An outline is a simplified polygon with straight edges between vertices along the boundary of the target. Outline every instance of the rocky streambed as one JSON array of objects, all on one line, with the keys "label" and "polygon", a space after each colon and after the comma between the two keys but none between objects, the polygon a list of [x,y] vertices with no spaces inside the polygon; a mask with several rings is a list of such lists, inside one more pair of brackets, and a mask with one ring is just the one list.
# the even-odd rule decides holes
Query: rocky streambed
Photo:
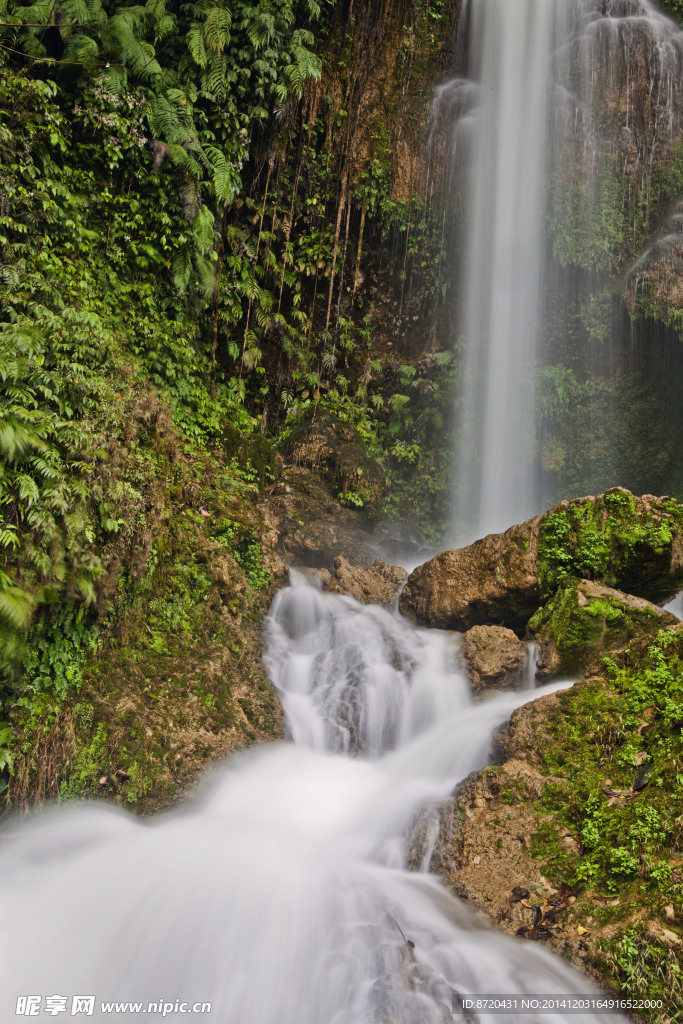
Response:
[{"label": "rocky streambed", "polygon": [[[637,496],[617,487],[603,495],[564,502],[540,516],[464,548],[444,552],[412,571],[400,593],[399,610],[423,625],[462,631],[461,652],[475,693],[529,684],[524,668],[530,648],[536,656],[536,679],[555,677],[577,680],[570,688],[533,700],[517,710],[495,739],[491,765],[469,776],[439,809],[438,839],[431,848],[418,828],[410,860],[417,868],[429,854],[431,870],[443,877],[447,886],[503,929],[526,940],[544,943],[607,985],[633,997],[662,998],[669,1009],[644,1015],[665,1022],[683,997],[683,623],[665,606],[683,588],[683,507],[669,497]],[[334,574],[322,572],[323,586],[385,605],[398,598],[402,572],[377,564],[367,570],[337,558]]]}]

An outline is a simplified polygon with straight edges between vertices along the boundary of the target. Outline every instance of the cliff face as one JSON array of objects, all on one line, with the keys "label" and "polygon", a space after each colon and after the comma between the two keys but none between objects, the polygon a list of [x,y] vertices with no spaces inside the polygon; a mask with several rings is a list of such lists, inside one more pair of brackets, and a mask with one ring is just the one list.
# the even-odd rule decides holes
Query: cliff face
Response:
[{"label": "cliff face", "polygon": [[327,39],[321,44],[322,78],[308,85],[300,103],[289,110],[281,132],[266,140],[256,162],[255,188],[264,188],[265,225],[296,249],[317,249],[317,259],[293,263],[309,278],[301,283],[314,334],[329,332],[337,339],[352,324],[372,332],[372,355],[420,358],[427,351],[450,346],[449,307],[444,299],[451,276],[445,265],[441,184],[445,171],[426,145],[434,86],[452,72],[454,36],[459,0],[384,3],[350,3],[337,6]]}]

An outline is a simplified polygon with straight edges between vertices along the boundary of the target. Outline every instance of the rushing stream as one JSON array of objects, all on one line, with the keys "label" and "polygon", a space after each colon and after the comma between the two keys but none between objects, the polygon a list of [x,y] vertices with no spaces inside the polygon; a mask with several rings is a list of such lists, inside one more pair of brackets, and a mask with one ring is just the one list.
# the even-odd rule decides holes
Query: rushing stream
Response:
[{"label": "rushing stream", "polygon": [[[292,740],[231,757],[184,807],[144,823],[110,807],[83,804],[8,825],[0,843],[0,988],[4,1020],[12,1018],[18,995],[96,995],[94,1018],[112,1016],[100,1010],[101,1000],[212,1003],[211,1019],[231,1024],[428,1024],[449,1021],[455,993],[456,1019],[475,1020],[458,1009],[457,999],[472,993],[578,993],[590,991],[589,982],[537,944],[511,939],[487,927],[428,874],[405,870],[406,859],[417,811],[450,793],[458,780],[487,761],[492,733],[529,694],[508,692],[474,704],[459,665],[456,636],[415,629],[388,611],[318,591],[303,574],[293,573],[293,585],[277,594],[267,625],[265,662],[282,696]],[[531,1013],[519,1020],[561,1020],[561,1015]],[[122,1019],[154,1019],[145,1008]],[[589,1012],[571,1019],[593,1020]]]}]

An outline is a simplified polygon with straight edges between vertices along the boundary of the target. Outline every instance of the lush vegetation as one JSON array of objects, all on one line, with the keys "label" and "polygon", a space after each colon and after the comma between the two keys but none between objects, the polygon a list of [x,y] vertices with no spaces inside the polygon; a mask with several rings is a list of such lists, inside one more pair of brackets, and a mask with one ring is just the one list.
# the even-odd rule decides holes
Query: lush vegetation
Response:
[{"label": "lush vegetation", "polygon": [[683,901],[680,846],[683,825],[681,725],[683,721],[683,650],[681,630],[661,631],[654,639],[635,641],[620,665],[607,660],[604,672],[561,694],[556,708],[540,726],[538,750],[546,783],[534,808],[539,826],[532,845],[534,855],[541,860],[543,873],[557,885],[570,884],[578,898],[572,916],[583,931],[592,935],[593,960],[630,995],[664,1000],[666,1013],[644,1013],[647,1019],[662,1020],[679,1006],[683,989],[683,970],[677,950]]},{"label": "lush vegetation", "polygon": [[[454,6],[439,0],[417,0],[388,11],[357,4],[352,15],[332,0],[261,0],[257,3],[200,1],[176,9],[156,0],[143,4],[0,2],[0,448],[1,453],[0,690],[3,750],[43,693],[57,700],[73,690],[149,562],[161,507],[172,507],[171,493],[185,485],[188,459],[209,453],[237,486],[270,487],[276,474],[273,446],[322,471],[344,507],[418,523],[429,540],[438,540],[449,508],[453,401],[459,353],[447,327],[453,312],[449,267],[458,250],[462,220],[461,199],[425,192],[412,157],[422,146],[427,99],[441,71]],[[547,366],[539,380],[540,416],[548,442],[540,457],[549,480],[549,496],[590,490],[596,477],[619,479],[659,491],[681,453],[664,440],[652,393],[663,378],[660,365],[616,382],[616,405],[639,421],[615,446],[615,405],[604,400],[608,387],[572,351],[561,366]],[[622,269],[641,204],[625,204],[608,167],[598,186],[602,242],[588,239],[587,196],[558,185],[551,233],[557,264],[577,273],[614,274]],[[268,585],[256,537],[225,522],[220,536],[253,588]],[[565,333],[583,354],[586,341],[607,344],[601,325],[613,302],[599,293]],[[305,439],[324,423],[333,444],[344,434],[345,455],[333,468],[309,459]],[[662,208],[680,188],[678,160],[657,177]],[[667,386],[675,392],[677,375],[666,373]]]},{"label": "lush vegetation", "polygon": [[657,601],[671,599],[677,588],[670,576],[670,552],[675,533],[683,524],[681,506],[674,499],[637,499],[625,489],[613,488],[598,500],[574,501],[545,516],[539,539],[538,564],[540,585],[547,597],[570,578],[599,580],[607,585]]},{"label": "lush vegetation", "polygon": [[[344,504],[376,515],[380,509],[361,474],[368,458],[392,484],[385,507],[438,523],[446,490],[447,457],[429,438],[445,431],[444,408],[454,371],[451,352],[423,354],[412,362],[378,350],[366,275],[386,280],[395,328],[446,291],[431,269],[443,262],[441,236],[420,200],[395,195],[392,143],[386,124],[357,155],[339,88],[355,90],[359,63],[332,2],[197,3],[176,9],[154,0],[142,6],[92,3],[0,3],[0,276],[3,288],[0,318],[0,548],[0,745],[5,786],[17,738],[28,722],[50,725],[61,701],[78,691],[158,557],[162,510],[175,509],[198,453],[214,459],[228,492],[255,485],[262,490],[275,480],[274,439],[286,446],[300,427],[324,415],[352,433],[360,458],[331,480]],[[418,74],[429,80],[427,53],[445,5],[417,3],[385,29],[402,55],[395,70],[401,89]],[[215,538],[235,560],[253,593],[271,586],[257,530],[241,525],[234,510],[220,515]],[[188,629],[204,586],[164,576],[172,622],[150,605],[147,614],[160,653],[168,647],[167,631]],[[402,270],[376,262],[377,243],[401,252]],[[365,12],[358,31],[377,31],[373,11]]]}]

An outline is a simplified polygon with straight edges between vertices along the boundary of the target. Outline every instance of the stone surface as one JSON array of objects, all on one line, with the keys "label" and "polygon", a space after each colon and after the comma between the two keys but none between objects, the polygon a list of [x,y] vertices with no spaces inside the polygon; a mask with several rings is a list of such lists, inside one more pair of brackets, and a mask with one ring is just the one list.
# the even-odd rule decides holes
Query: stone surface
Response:
[{"label": "stone surface", "polygon": [[570,578],[588,578],[662,604],[671,599],[683,585],[683,507],[671,498],[646,495],[637,498],[624,488],[614,488],[602,495],[562,502],[545,513],[498,534],[489,535],[464,548],[444,552],[412,571],[400,598],[400,611],[422,624],[441,628],[465,630],[477,624],[502,624],[521,633],[534,612]]},{"label": "stone surface", "polygon": [[277,545],[287,562],[312,567],[325,566],[332,569],[335,558],[342,553],[353,563],[369,564],[372,556],[367,518],[360,511],[342,507],[329,488],[317,474],[305,469],[293,467],[284,471],[266,502],[276,524],[278,536]]},{"label": "stone surface", "polygon": [[549,678],[564,673],[575,673],[586,669],[597,662],[604,653],[621,649],[635,638],[678,623],[676,615],[650,602],[591,581],[583,580],[572,582],[559,589],[550,601],[533,616],[529,623],[528,632],[540,645],[540,655],[537,663],[538,677]]},{"label": "stone surface", "polygon": [[471,628],[462,636],[461,649],[471,675],[472,687],[475,692],[486,688],[509,689],[519,686],[523,679],[523,672],[526,656],[526,648],[513,631],[504,627],[492,625],[479,625]]},{"label": "stone surface", "polygon": [[326,569],[319,570],[319,575],[322,580],[324,589],[332,592],[345,594],[352,597],[363,604],[377,604],[387,607],[393,604],[401,587],[407,578],[406,570],[398,566],[390,566],[378,559],[368,568],[352,564],[342,556],[334,558],[334,576]]},{"label": "stone surface", "polygon": [[536,564],[537,547],[541,516],[524,524],[513,526],[504,533],[489,535],[464,548],[445,551],[413,571],[409,577],[400,599],[400,611],[424,625],[447,629],[467,630],[476,624],[503,624],[522,629],[539,604],[541,594]]},{"label": "stone surface", "polygon": [[314,419],[300,423],[293,427],[283,445],[283,452],[294,466],[311,470],[321,477],[345,506],[362,509],[364,516],[369,519],[377,519],[386,484],[384,472],[379,463],[367,454],[361,437],[353,426],[326,411],[319,411]]},{"label": "stone surface", "polygon": [[[438,838],[419,822],[413,836],[409,865],[415,869],[426,865],[443,878],[448,888],[507,932],[545,943],[605,985],[616,976],[605,969],[605,954],[639,919],[667,962],[677,963],[683,946],[681,916],[666,889],[655,897],[640,875],[613,871],[614,887],[606,890],[603,878],[596,884],[582,866],[597,858],[583,831],[593,812],[587,810],[587,795],[593,793],[605,816],[600,835],[625,835],[624,822],[656,818],[677,798],[668,787],[653,785],[635,795],[632,786],[639,760],[617,755],[631,735],[639,737],[633,749],[646,748],[658,734],[658,773],[675,772],[679,728],[661,711],[672,692],[678,693],[676,674],[683,656],[683,622],[666,628],[669,642],[653,641],[653,635],[641,635],[615,657],[623,670],[615,685],[614,667],[607,667],[567,689],[544,695],[515,710],[500,739],[506,763],[472,773],[439,808]],[[656,853],[678,881],[681,862],[676,833],[662,831]],[[660,679],[654,672],[654,650],[667,650],[666,667]],[[661,704],[647,705],[653,695],[641,689],[647,685],[663,688]],[[638,724],[621,733],[618,725],[636,710]],[[651,672],[648,684],[642,672]]]}]

